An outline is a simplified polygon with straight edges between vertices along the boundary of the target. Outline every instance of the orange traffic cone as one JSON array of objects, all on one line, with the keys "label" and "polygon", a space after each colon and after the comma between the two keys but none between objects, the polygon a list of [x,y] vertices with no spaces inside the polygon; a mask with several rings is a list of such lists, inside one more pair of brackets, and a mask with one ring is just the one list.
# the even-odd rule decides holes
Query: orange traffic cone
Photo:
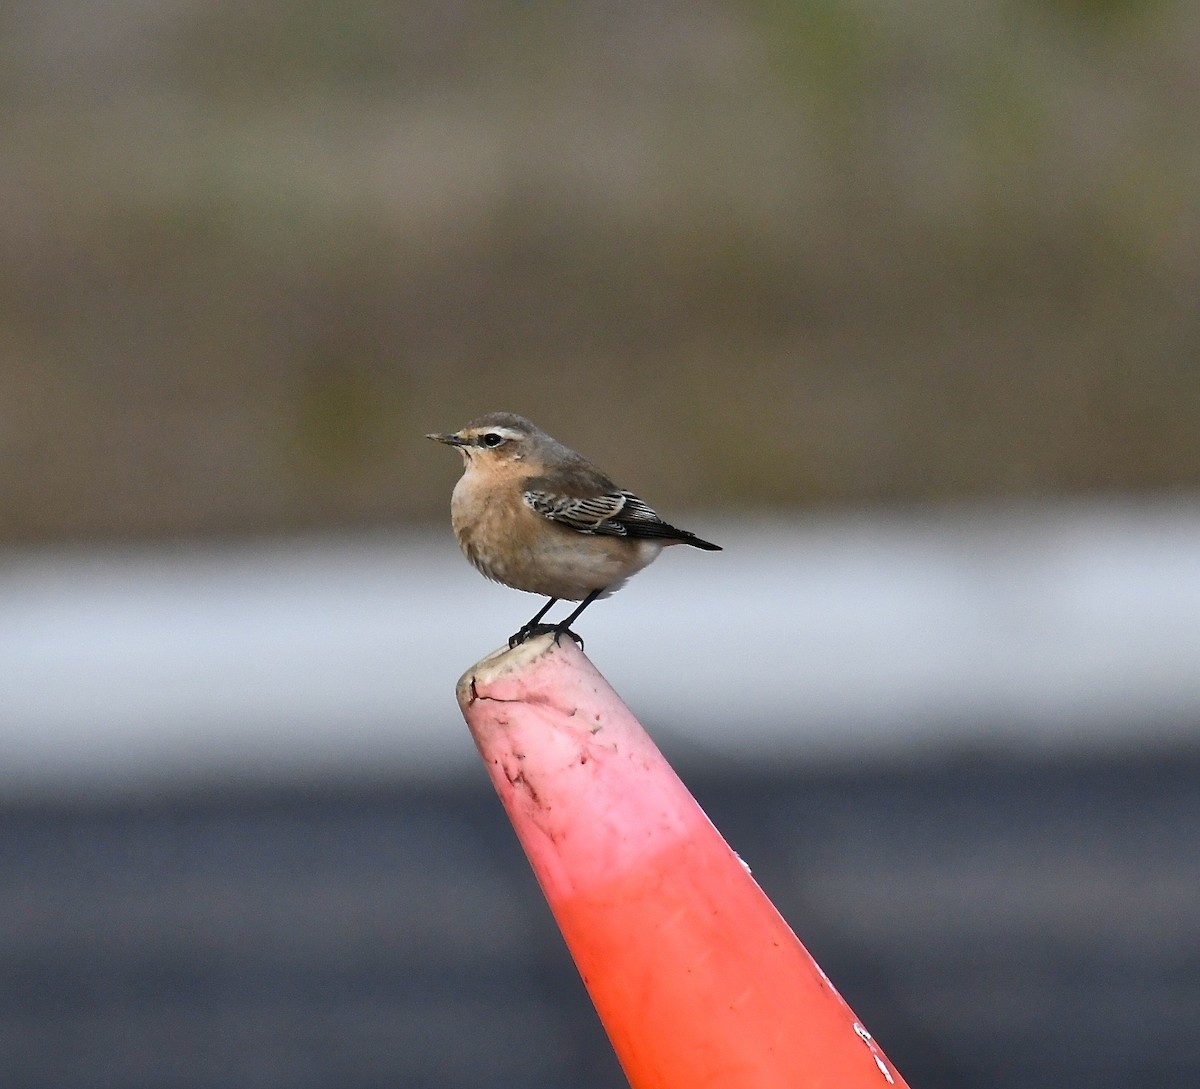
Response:
[{"label": "orange traffic cone", "polygon": [[485,658],[459,680],[458,697],[467,723],[633,1089],[875,1089],[906,1085],[697,804],[637,721],[573,642],[545,636]]}]

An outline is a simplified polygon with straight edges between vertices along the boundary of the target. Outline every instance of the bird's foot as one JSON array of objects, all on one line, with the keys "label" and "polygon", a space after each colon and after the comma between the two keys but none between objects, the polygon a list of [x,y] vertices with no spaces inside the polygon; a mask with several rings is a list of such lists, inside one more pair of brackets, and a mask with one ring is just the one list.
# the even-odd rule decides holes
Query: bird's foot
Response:
[{"label": "bird's foot", "polygon": [[550,628],[554,633],[554,642],[557,646],[562,636],[566,635],[575,641],[581,651],[584,649],[584,641],[582,637],[571,629],[565,624],[551,625]]},{"label": "bird's foot", "polygon": [[564,624],[526,624],[509,638],[509,644],[510,650],[532,638],[540,635],[554,633],[554,645],[558,645],[562,635],[567,635],[576,642],[581,650],[584,648],[584,641],[580,636]]},{"label": "bird's foot", "polygon": [[522,644],[534,635],[541,633],[541,629],[545,629],[549,627],[548,625],[541,625],[530,622],[524,625],[508,639],[508,645],[510,649]]}]

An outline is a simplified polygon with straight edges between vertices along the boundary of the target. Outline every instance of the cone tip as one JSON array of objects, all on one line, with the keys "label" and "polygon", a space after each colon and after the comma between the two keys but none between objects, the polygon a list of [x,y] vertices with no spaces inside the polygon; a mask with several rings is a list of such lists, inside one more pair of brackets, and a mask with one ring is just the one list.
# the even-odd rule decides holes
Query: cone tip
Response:
[{"label": "cone tip", "polygon": [[479,687],[489,685],[506,676],[528,667],[541,657],[575,647],[569,639],[556,644],[552,634],[547,633],[529,639],[515,647],[504,646],[490,653],[469,668],[458,681],[456,688],[457,700],[464,711],[478,696]]}]

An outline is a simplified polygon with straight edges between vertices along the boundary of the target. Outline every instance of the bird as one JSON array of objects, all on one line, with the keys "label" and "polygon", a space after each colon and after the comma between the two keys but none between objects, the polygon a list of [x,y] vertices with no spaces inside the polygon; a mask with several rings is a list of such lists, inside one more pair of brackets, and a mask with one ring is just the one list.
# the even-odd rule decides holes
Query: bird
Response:
[{"label": "bird", "polygon": [[[670,524],[633,492],[621,488],[591,462],[546,434],[524,417],[510,412],[494,412],[476,418],[455,433],[431,433],[425,437],[458,449],[465,468],[451,495],[451,521],[458,543],[469,561],[489,580],[549,598],[543,607],[509,639],[510,649],[539,634],[553,633],[555,644],[564,633],[583,646],[583,641],[570,627],[590,604],[617,591],[630,577],[650,564],[666,545],[685,544],[707,551],[722,551],[720,546]],[[566,619],[553,625],[541,621],[559,600],[582,602]]]}]

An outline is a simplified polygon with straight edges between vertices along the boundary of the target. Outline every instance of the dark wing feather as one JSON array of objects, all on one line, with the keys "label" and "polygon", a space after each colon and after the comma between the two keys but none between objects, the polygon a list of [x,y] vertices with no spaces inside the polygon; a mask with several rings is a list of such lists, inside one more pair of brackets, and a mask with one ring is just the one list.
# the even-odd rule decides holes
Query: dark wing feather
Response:
[{"label": "dark wing feather", "polygon": [[625,531],[616,520],[625,502],[619,492],[584,497],[563,495],[541,490],[531,490],[523,492],[524,500],[535,512],[552,521],[559,522],[582,533],[624,535]]},{"label": "dark wing feather", "polygon": [[[532,487],[523,493],[524,500],[533,510],[550,520],[560,523],[581,533],[684,542],[715,551],[719,547],[703,541],[688,531],[677,528],[664,521],[651,507],[633,493],[625,490],[616,490],[583,496],[573,496],[557,494],[542,487]],[[544,479],[528,481],[532,485],[543,485],[547,483]]]}]

